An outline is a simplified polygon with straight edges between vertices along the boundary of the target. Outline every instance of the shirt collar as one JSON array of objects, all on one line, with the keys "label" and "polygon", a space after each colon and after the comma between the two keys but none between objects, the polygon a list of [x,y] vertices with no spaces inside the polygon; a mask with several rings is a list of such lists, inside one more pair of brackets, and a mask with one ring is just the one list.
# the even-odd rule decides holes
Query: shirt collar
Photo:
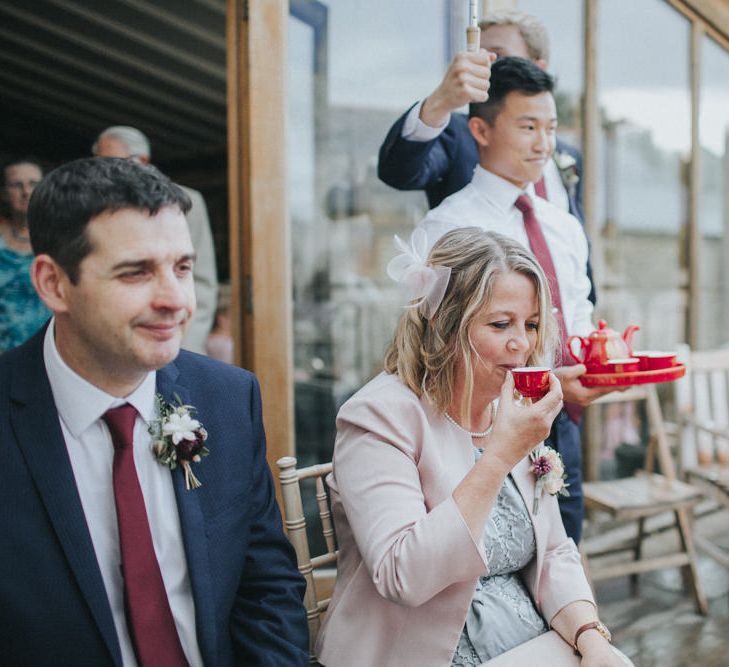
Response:
[{"label": "shirt collar", "polygon": [[55,318],[52,318],[45,335],[43,349],[44,363],[56,406],[60,417],[73,437],[78,439],[83,433],[109,409],[127,403],[133,405],[141,417],[149,424],[155,416],[155,406],[154,402],[156,383],[156,371],[151,371],[134,391],[125,398],[114,397],[90,383],[70,368],[60,356],[55,341]]},{"label": "shirt collar", "polygon": [[533,204],[536,197],[533,184],[529,183],[525,189],[521,189],[505,179],[491,172],[479,165],[477,165],[472,181],[472,185],[480,195],[486,198],[503,211],[508,212],[513,207],[516,200],[520,195],[525,194],[529,196]]}]

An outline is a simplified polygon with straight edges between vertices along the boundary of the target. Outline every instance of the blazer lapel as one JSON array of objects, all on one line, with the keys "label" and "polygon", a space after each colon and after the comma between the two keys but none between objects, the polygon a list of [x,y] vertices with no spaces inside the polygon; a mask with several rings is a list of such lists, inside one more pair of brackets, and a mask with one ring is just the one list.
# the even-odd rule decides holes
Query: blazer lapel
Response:
[{"label": "blazer lapel", "polygon": [[[185,488],[183,471],[179,467],[171,472],[177,502],[182,534],[195,607],[196,628],[199,645],[205,664],[217,664],[216,657],[217,653],[215,629],[215,612],[212,581],[210,574],[209,558],[204,517],[200,503],[200,493]],[[185,404],[191,403],[189,388],[179,382],[179,371],[173,363],[157,372],[157,389],[167,403],[177,404],[177,397]],[[200,422],[205,423],[203,414]],[[204,481],[196,469],[196,474]]]},{"label": "blazer lapel", "polygon": [[537,557],[537,571],[541,571],[541,565],[544,555],[546,547],[546,532],[548,528],[547,524],[540,519],[539,513],[533,514],[533,506],[536,489],[536,485],[534,476],[530,470],[529,456],[522,459],[512,470],[512,477],[525,503],[534,528]]},{"label": "blazer lapel", "polygon": [[121,665],[121,653],[106,592],[81,503],[49,382],[45,370],[42,350],[45,328],[27,345],[25,358],[19,358],[12,372],[11,383],[10,424],[72,571],[115,663]]}]

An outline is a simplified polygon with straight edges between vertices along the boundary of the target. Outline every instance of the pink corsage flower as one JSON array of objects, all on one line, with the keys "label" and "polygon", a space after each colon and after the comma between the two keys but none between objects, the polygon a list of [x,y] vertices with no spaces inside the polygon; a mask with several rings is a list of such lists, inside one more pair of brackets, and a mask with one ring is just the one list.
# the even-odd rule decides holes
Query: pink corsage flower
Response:
[{"label": "pink corsage flower", "polygon": [[532,511],[536,516],[539,506],[539,501],[545,491],[551,495],[569,496],[566,480],[566,475],[563,462],[559,453],[547,445],[541,444],[530,453],[530,469],[537,479]]}]

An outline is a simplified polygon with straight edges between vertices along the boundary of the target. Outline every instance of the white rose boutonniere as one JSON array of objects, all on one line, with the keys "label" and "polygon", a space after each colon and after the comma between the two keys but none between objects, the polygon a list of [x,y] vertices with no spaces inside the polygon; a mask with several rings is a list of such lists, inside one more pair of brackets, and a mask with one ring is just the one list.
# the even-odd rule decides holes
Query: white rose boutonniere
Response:
[{"label": "white rose boutonniere", "polygon": [[190,464],[200,462],[201,458],[208,455],[209,451],[204,444],[209,435],[200,422],[192,416],[195,410],[193,406],[183,404],[179,397],[175,396],[178,406],[167,403],[161,395],[156,394],[158,419],[151,423],[149,431],[152,436],[152,449],[157,461],[173,470],[180,464],[184,472],[186,488],[188,490],[197,488],[202,485],[193,472]]},{"label": "white rose boutonniere", "polygon": [[577,172],[577,162],[573,155],[566,152],[555,151],[553,158],[559,171],[562,183],[571,195],[579,182],[580,178]]},{"label": "white rose boutonniere", "polygon": [[557,495],[570,496],[567,487],[569,485],[565,482],[566,476],[562,459],[559,453],[547,445],[541,444],[530,453],[530,469],[537,479],[532,511],[536,516],[539,506],[539,501],[544,491],[551,495]]}]

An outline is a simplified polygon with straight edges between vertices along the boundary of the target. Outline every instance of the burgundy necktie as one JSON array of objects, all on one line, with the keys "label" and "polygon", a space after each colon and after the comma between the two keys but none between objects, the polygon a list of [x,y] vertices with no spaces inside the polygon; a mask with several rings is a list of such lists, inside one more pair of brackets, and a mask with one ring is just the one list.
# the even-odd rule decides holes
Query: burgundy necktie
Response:
[{"label": "burgundy necktie", "polygon": [[[554,314],[558,325],[561,342],[561,359],[557,365],[563,366],[574,365],[575,362],[569,354],[567,347],[567,332],[563,314],[560,289],[553,260],[539,222],[534,212],[532,203],[528,195],[522,194],[517,199],[515,203],[516,208],[522,213],[526,234],[532,251],[543,270],[548,282],[555,310]],[[583,408],[575,404],[565,403],[565,408],[574,422],[578,422]]]},{"label": "burgundy necktie", "polygon": [[130,403],[107,411],[103,416],[111,435],[114,448],[113,471],[113,485],[115,498],[124,585],[124,597],[127,620],[139,667],[180,667],[188,665],[177,633],[153,544],[144,501],[135,466],[133,452],[133,432],[137,411]]},{"label": "burgundy necktie", "polygon": [[540,197],[548,201],[545,180],[543,175],[539,180],[534,183],[535,194]]}]

